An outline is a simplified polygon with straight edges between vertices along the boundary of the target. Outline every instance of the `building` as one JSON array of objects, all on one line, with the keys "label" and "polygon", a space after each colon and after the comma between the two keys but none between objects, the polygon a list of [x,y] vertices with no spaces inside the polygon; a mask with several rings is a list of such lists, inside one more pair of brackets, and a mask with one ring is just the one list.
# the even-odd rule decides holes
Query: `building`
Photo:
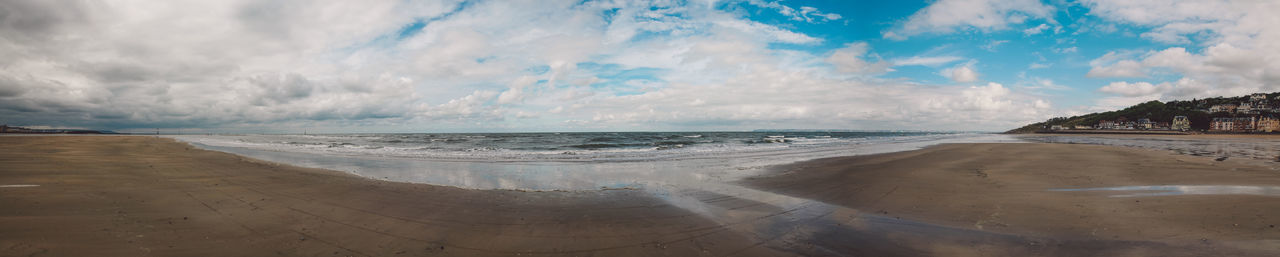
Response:
[{"label": "building", "polygon": [[1117,127],[1117,123],[1113,121],[1103,120],[1098,123],[1097,128],[1098,129],[1116,129]]},{"label": "building", "polygon": [[1052,125],[1050,129],[1053,130],[1063,130],[1067,129],[1066,127],[1059,125]]},{"label": "building", "polygon": [[1250,103],[1242,103],[1236,107],[1235,112],[1235,113],[1250,114],[1255,112],[1256,111]]},{"label": "building", "polygon": [[1074,129],[1079,130],[1086,130],[1093,129],[1093,127],[1081,125],[1078,125],[1074,126]]},{"label": "building", "polygon": [[1214,105],[1209,108],[1209,112],[1211,113],[1224,112],[1230,113],[1234,113],[1237,107],[1235,104],[1217,104],[1219,105]]},{"label": "building", "polygon": [[1244,132],[1257,130],[1256,123],[1257,121],[1255,117],[1222,117],[1213,119],[1210,124],[1210,131],[1223,132]]},{"label": "building", "polygon": [[1148,130],[1153,129],[1156,127],[1156,123],[1147,118],[1140,118],[1135,124],[1135,128],[1137,129],[1141,129]]},{"label": "building", "polygon": [[1264,101],[1268,99],[1266,94],[1262,93],[1255,93],[1250,95],[1250,100],[1251,102]]},{"label": "building", "polygon": [[1272,117],[1263,117],[1258,119],[1256,123],[1256,131],[1269,133],[1273,132],[1280,131],[1280,118]]},{"label": "building", "polygon": [[1187,131],[1191,129],[1190,123],[1189,119],[1185,116],[1175,116],[1170,127],[1172,130]]},{"label": "building", "polygon": [[1268,103],[1264,101],[1265,102],[1257,102],[1252,105],[1252,109],[1256,112],[1275,112],[1275,108]]}]

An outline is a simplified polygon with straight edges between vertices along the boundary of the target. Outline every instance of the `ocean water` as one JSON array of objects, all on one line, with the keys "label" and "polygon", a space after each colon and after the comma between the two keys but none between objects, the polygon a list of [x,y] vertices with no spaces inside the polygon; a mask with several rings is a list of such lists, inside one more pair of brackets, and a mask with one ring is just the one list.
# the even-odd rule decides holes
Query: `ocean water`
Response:
[{"label": "ocean water", "polygon": [[315,135],[177,135],[171,137],[205,149],[228,152],[269,161],[300,166],[336,170],[376,179],[480,189],[555,190],[642,189],[702,187],[761,174],[772,166],[820,158],[906,151],[943,143],[998,142],[1022,142],[1016,138],[1004,135],[972,133],[897,132],[621,132],[617,133],[484,133],[462,134],[337,134]]}]

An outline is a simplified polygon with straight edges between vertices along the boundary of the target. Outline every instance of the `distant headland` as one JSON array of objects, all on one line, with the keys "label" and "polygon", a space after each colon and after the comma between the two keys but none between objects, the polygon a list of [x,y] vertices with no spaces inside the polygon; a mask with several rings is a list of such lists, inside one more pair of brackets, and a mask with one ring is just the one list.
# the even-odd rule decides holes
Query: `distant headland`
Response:
[{"label": "distant headland", "polygon": [[36,129],[16,126],[0,125],[0,134],[120,134],[112,131],[91,130],[85,129]]},{"label": "distant headland", "polygon": [[1235,97],[1220,97],[1167,102],[1151,101],[1132,106],[1121,110],[1066,117],[1058,117],[1007,131],[1006,133],[1120,134],[1182,134],[1205,133],[1280,133],[1280,92],[1274,93],[1259,93]]}]

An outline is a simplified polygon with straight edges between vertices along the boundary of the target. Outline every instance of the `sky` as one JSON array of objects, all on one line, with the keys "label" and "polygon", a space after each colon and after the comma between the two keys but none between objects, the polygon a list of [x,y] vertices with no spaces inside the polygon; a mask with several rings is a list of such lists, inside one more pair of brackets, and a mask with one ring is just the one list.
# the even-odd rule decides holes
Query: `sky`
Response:
[{"label": "sky", "polygon": [[1177,100],[1280,91],[1280,25],[1280,1],[937,0],[933,1],[555,1],[452,1],[374,0],[190,1],[0,0],[0,123],[36,127],[208,133],[511,132],[585,131],[731,131],[761,129],[807,129],[1001,131],[1050,118],[1117,109],[1149,100]]}]

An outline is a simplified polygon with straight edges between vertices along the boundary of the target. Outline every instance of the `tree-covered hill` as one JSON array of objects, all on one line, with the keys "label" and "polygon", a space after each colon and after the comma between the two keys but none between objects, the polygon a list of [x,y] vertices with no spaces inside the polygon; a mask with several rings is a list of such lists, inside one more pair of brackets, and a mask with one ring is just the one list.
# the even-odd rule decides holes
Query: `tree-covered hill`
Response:
[{"label": "tree-covered hill", "polygon": [[[1236,115],[1228,113],[1208,113],[1204,111],[1214,105],[1221,104],[1237,104],[1250,101],[1248,96],[1240,96],[1238,97],[1220,97],[1200,99],[1195,99],[1184,101],[1172,101],[1165,103],[1158,101],[1151,101],[1132,106],[1121,110],[1097,113],[1068,117],[1056,117],[1043,122],[1034,123],[1009,131],[1005,133],[1031,133],[1055,125],[1073,127],[1078,125],[1085,126],[1093,126],[1104,120],[1135,120],[1146,118],[1154,122],[1171,122],[1174,116],[1187,116],[1191,122],[1192,130],[1204,130],[1208,129],[1210,121],[1213,117],[1228,117]],[[1280,92],[1266,94],[1272,106],[1275,106],[1275,97],[1280,96]]]}]

